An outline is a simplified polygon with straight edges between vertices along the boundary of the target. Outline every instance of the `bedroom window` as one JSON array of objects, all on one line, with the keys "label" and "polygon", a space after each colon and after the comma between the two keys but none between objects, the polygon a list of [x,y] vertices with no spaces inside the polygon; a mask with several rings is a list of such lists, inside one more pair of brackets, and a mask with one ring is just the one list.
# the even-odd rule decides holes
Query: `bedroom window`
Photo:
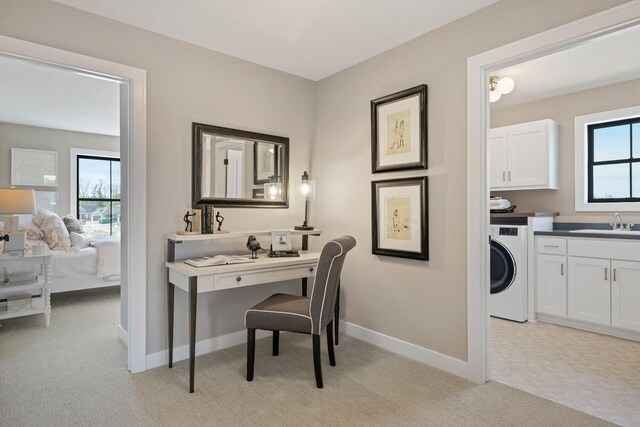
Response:
[{"label": "bedroom window", "polygon": [[579,116],[575,120],[576,175],[575,188],[575,201],[576,211],[599,211],[604,212],[635,211],[640,209],[640,106]]},{"label": "bedroom window", "polygon": [[76,216],[84,225],[84,229],[91,235],[102,235],[121,236],[121,207],[120,162],[119,158],[82,155],[76,155],[77,193]]}]

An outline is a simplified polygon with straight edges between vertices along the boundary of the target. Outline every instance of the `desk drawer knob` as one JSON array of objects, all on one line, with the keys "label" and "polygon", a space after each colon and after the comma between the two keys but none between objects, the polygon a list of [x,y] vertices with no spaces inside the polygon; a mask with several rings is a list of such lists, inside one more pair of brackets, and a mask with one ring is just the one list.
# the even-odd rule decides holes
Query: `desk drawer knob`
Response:
[{"label": "desk drawer knob", "polygon": [[310,269],[309,267],[309,272],[313,272],[314,270],[314,269],[312,266]]},{"label": "desk drawer knob", "polygon": [[236,279],[237,282],[239,282],[243,279],[239,276],[237,276]]}]

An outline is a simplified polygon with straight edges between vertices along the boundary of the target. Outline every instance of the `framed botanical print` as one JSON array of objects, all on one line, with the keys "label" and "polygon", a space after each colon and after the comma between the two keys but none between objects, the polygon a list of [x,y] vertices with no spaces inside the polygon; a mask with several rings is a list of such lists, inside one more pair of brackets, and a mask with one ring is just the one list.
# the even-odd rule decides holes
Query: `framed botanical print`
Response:
[{"label": "framed botanical print", "polygon": [[427,85],[423,84],[406,90],[379,98],[371,101],[371,127],[372,173],[427,168]]},{"label": "framed botanical print", "polygon": [[372,182],[372,253],[374,254],[422,260],[428,260],[428,202],[427,177],[416,177]]},{"label": "framed botanical print", "polygon": [[276,145],[262,142],[254,142],[254,172],[253,177],[254,184],[264,184],[270,182],[271,177],[278,177],[277,164],[277,159],[278,153]]}]

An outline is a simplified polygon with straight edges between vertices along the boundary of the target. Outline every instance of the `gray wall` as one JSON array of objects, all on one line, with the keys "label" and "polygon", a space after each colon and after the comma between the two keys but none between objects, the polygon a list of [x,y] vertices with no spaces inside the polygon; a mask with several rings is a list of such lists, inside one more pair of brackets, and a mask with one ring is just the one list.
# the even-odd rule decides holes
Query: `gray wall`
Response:
[{"label": "gray wall", "polygon": [[[317,205],[318,224],[328,236],[344,233],[354,234],[359,244],[349,256],[342,282],[345,320],[375,331],[463,360],[467,358],[466,228],[467,61],[468,57],[624,2],[616,1],[503,0],[489,7],[321,81],[318,85],[317,141],[313,153],[313,172],[320,184]],[[372,99],[420,84],[428,84],[429,148],[429,207],[430,259],[427,263],[372,255],[370,181],[418,174],[420,172],[371,174],[369,103]]]},{"label": "gray wall", "polygon": [[37,190],[52,191],[58,191],[58,215],[63,216],[70,213],[70,148],[86,148],[119,152],[119,137],[36,127],[5,123],[0,123],[0,187],[9,187],[11,178],[11,148],[22,148],[35,149],[58,152],[58,187],[33,187]]},{"label": "gray wall", "polygon": [[[634,80],[594,89],[546,99],[515,106],[496,109],[491,111],[491,127],[497,127],[524,122],[549,118],[558,122],[559,190],[536,190],[492,192],[492,194],[506,198],[513,204],[517,205],[519,211],[527,212],[536,211],[546,211],[559,212],[559,221],[591,222],[611,222],[612,212],[575,212],[575,117],[583,115],[636,106],[640,104],[640,79]],[[635,223],[640,221],[640,215],[629,213],[623,217]]]},{"label": "gray wall", "polygon": [[[459,359],[466,359],[467,330],[466,325],[466,77],[467,57],[617,5],[623,0],[505,0],[321,81],[315,83],[43,0],[3,0],[0,4],[0,33],[5,35],[142,68],[148,71],[147,102],[147,186],[148,192],[147,251],[147,351],[151,353],[166,348],[165,274],[162,265],[167,247],[162,234],[180,228],[180,220],[190,201],[190,125],[193,121],[288,136],[291,140],[290,171],[292,181],[311,165],[311,175],[318,180],[318,194],[310,221],[323,230],[323,237],[311,240],[316,249],[327,238],[344,233],[354,234],[359,243],[345,267],[343,282],[345,320]],[[369,100],[421,83],[429,84],[430,229],[431,262],[417,262],[370,255],[370,167]],[[198,340],[242,329],[243,310],[276,289],[298,289],[285,284],[222,292],[200,299]],[[300,222],[304,206],[292,199],[288,210],[222,209],[228,229],[285,228]],[[175,301],[179,310],[176,331],[187,331],[186,299],[181,293]],[[187,343],[184,333],[176,337],[176,345]],[[374,178],[389,178],[399,174],[384,174]]]}]

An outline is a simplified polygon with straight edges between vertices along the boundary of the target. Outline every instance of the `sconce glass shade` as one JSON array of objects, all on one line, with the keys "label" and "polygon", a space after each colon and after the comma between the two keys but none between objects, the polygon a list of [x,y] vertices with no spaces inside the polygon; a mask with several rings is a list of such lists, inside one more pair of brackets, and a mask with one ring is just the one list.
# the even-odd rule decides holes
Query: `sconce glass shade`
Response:
[{"label": "sconce glass shade", "polygon": [[515,83],[513,79],[509,77],[503,77],[498,80],[496,88],[499,93],[502,94],[509,94],[514,89],[515,85]]},{"label": "sconce glass shade", "polygon": [[315,200],[316,192],[316,180],[300,180],[295,182],[295,200]]},{"label": "sconce glass shade", "polygon": [[492,103],[498,101],[501,97],[501,93],[496,90],[491,90],[489,94],[489,101]]},{"label": "sconce glass shade", "polygon": [[268,183],[264,184],[264,200],[282,200],[282,184],[278,182]]}]

